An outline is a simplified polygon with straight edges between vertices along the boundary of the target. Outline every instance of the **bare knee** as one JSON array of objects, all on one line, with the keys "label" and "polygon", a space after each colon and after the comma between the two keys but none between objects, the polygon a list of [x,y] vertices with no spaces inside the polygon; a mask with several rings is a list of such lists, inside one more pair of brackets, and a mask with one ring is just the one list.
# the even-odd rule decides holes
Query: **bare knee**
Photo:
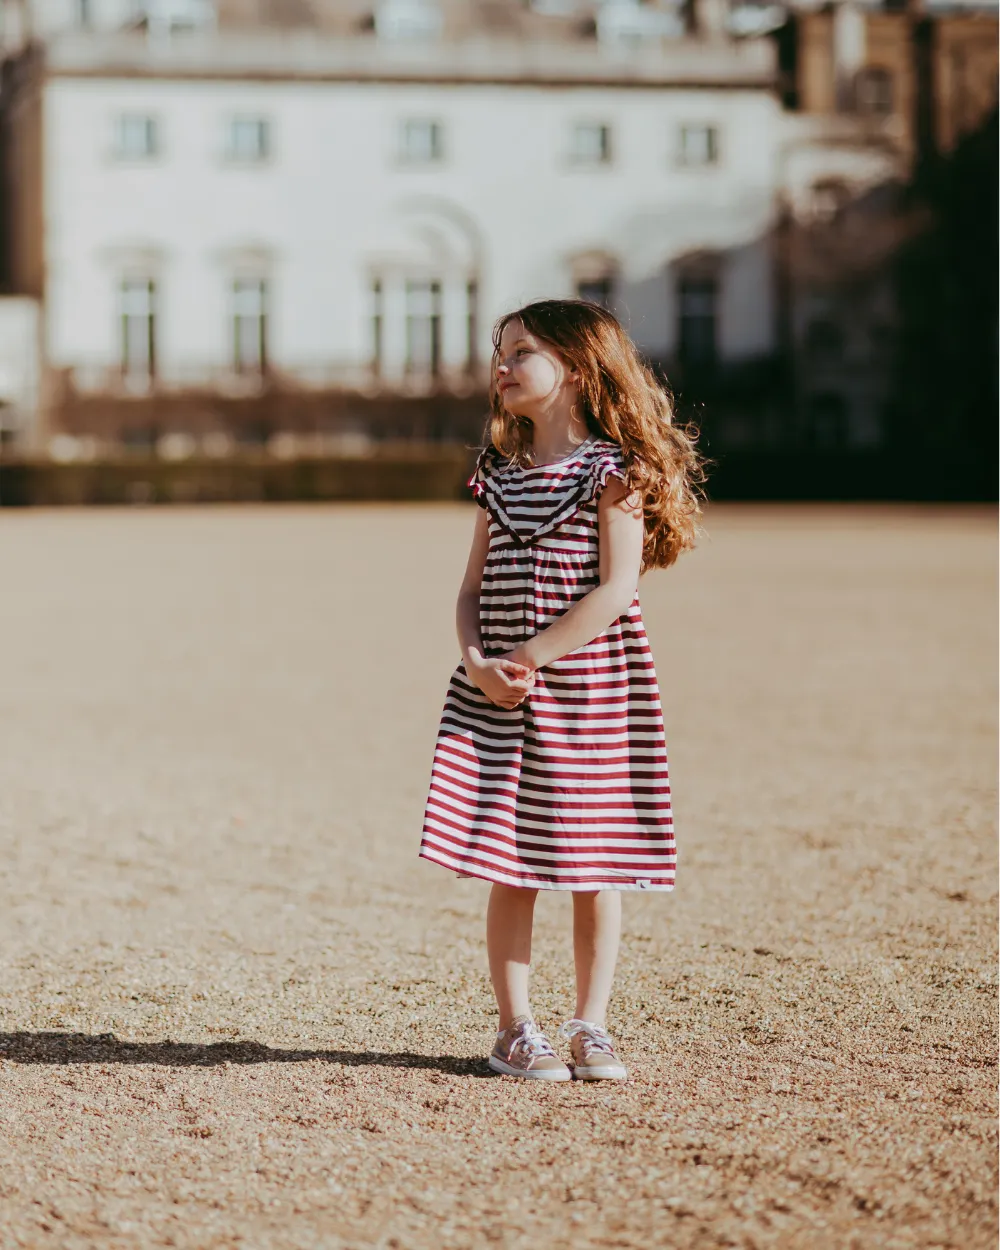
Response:
[{"label": "bare knee", "polygon": [[494,883],[491,889],[491,901],[504,907],[516,908],[514,907],[529,908],[533,907],[539,890],[532,888],[515,887]]}]

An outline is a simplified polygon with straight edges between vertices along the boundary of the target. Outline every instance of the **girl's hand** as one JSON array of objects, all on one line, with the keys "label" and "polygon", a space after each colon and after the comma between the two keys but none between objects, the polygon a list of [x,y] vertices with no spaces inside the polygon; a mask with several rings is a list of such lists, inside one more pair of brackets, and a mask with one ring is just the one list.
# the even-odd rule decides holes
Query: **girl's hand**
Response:
[{"label": "girl's hand", "polygon": [[470,656],[466,657],[466,671],[470,681],[495,705],[511,710],[521,704],[533,688],[535,679],[533,671],[526,666],[502,657]]},{"label": "girl's hand", "polygon": [[527,652],[527,643],[522,643],[511,651],[506,653],[504,657],[506,660],[513,663],[519,667],[527,669],[534,677],[534,672],[537,666],[533,664],[530,657]]}]

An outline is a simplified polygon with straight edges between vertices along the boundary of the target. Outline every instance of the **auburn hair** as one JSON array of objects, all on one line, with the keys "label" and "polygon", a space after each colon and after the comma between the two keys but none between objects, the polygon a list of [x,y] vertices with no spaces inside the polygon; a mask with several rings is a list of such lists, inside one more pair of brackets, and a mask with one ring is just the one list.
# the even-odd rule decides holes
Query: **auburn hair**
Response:
[{"label": "auburn hair", "polygon": [[695,546],[703,496],[704,462],[696,447],[698,432],[692,425],[675,425],[672,396],[642,359],[617,319],[602,306],[579,300],[546,300],[531,303],[500,318],[494,327],[488,439],[500,453],[523,467],[530,465],[533,427],[529,419],[512,415],[505,408],[496,382],[502,332],[511,321],[519,321],[527,332],[549,343],[578,375],[579,404],[590,433],[617,443],[621,447],[629,492],[641,498],[645,530],[643,569],[670,566],[682,552]]}]

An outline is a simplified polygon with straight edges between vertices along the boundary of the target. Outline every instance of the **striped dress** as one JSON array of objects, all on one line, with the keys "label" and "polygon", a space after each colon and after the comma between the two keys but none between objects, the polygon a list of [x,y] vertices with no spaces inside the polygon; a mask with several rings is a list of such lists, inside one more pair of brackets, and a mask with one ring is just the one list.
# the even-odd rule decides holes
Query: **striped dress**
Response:
[{"label": "striped dress", "polygon": [[[628,611],[590,643],[539,670],[528,698],[513,711],[497,707],[469,682],[463,663],[452,676],[437,738],[420,856],[465,875],[508,885],[555,890],[670,890],[674,883],[675,853],[667,762],[658,685],[637,596]],[[498,657],[542,630],[599,583],[597,498],[610,477],[625,478],[619,446],[591,437],[567,459],[551,465],[521,468],[506,461],[492,446],[482,453],[471,482],[477,502],[488,511],[490,544],[480,592],[480,618],[484,653]]]}]

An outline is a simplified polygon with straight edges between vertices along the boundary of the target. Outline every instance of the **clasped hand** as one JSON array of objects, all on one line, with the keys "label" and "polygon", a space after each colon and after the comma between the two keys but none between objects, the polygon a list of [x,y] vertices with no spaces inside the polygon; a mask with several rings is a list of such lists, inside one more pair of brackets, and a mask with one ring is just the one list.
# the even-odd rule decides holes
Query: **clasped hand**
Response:
[{"label": "clasped hand", "polygon": [[519,706],[527,697],[535,683],[535,671],[529,667],[504,657],[478,657],[466,659],[466,669],[469,679],[485,696],[491,703],[509,710]]}]

